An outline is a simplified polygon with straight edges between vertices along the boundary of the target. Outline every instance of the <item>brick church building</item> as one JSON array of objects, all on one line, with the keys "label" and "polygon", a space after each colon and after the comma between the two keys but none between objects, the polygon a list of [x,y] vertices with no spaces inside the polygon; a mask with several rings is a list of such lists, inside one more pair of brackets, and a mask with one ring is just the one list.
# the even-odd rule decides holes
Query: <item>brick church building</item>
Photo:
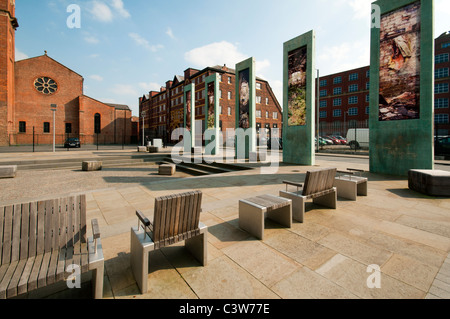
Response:
[{"label": "brick church building", "polygon": [[52,107],[56,106],[55,117],[55,135],[57,144],[63,144],[65,139],[71,137],[80,138],[81,144],[95,144],[98,138],[100,144],[127,144],[131,143],[132,127],[132,113],[128,106],[102,103],[83,94],[83,77],[72,70],[56,61],[45,53],[44,55],[15,62],[15,30],[20,26],[15,16],[15,0],[0,0],[0,146],[32,144],[53,144],[53,112]]}]

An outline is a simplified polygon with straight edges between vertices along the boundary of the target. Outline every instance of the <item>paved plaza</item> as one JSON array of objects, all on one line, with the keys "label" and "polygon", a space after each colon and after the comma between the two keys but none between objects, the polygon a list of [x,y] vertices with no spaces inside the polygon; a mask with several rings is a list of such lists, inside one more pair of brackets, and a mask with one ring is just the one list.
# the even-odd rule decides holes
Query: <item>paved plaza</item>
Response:
[{"label": "paved plaza", "polygon": [[[266,221],[264,241],[258,240],[239,228],[238,204],[240,199],[266,194],[278,195],[279,191],[284,189],[283,180],[303,182],[307,171],[315,167],[280,165],[277,174],[268,174],[257,165],[250,170],[199,177],[192,177],[179,172],[174,177],[157,177],[157,165],[144,165],[133,167],[123,167],[88,173],[73,169],[55,170],[19,170],[16,178],[1,180],[0,204],[87,193],[87,220],[95,218],[99,221],[105,259],[104,298],[109,299],[326,299],[403,299],[450,298],[450,198],[433,198],[411,191],[405,178],[365,173],[369,180],[367,197],[358,197],[356,202],[338,198],[337,209],[333,211],[308,202],[304,223],[294,222],[290,230],[272,222]],[[180,244],[151,252],[147,295],[140,294],[130,268],[130,229],[138,224],[135,211],[139,210],[151,218],[155,197],[183,192],[200,189],[203,193],[201,221],[208,226],[208,264],[203,268]],[[0,163],[30,159],[64,158],[64,156],[98,156],[92,151],[76,153],[0,154]],[[342,160],[334,161],[327,157],[317,156],[316,168],[335,167],[341,170],[352,168],[368,170],[369,165]],[[374,265],[381,269],[380,288],[369,287],[370,279]],[[70,298],[75,292],[66,291],[51,297]],[[116,150],[110,153],[132,152]]]}]

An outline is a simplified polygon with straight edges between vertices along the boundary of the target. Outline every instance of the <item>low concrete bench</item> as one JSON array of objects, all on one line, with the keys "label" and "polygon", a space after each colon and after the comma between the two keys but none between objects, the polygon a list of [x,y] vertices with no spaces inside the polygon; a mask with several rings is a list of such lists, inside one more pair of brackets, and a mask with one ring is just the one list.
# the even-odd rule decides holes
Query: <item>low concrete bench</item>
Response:
[{"label": "low concrete bench", "polygon": [[102,170],[102,162],[100,161],[83,161],[82,166],[82,170],[85,171],[97,171]]},{"label": "low concrete bench", "polygon": [[408,174],[408,181],[410,189],[430,196],[450,196],[450,172],[438,170],[410,170]]},{"label": "low concrete bench", "polygon": [[147,149],[148,152],[151,153],[157,153],[159,152],[159,148],[155,146],[148,146]]},{"label": "low concrete bench", "polygon": [[268,218],[288,228],[292,227],[292,200],[270,195],[264,195],[239,201],[239,227],[262,241],[264,238],[264,229],[265,219]]},{"label": "low concrete bench", "polygon": [[[356,201],[358,196],[368,196],[368,179],[361,176],[364,171],[355,169],[347,169],[347,171],[337,171],[338,176],[335,178],[334,185],[337,189],[337,196],[354,201]],[[354,176],[359,172],[360,176]]]},{"label": "low concrete bench", "polygon": [[17,166],[15,165],[9,165],[7,166],[0,166],[0,179],[5,178],[14,178],[16,175],[17,170]]},{"label": "low concrete bench", "polygon": [[148,151],[146,146],[138,146],[138,147],[137,151],[140,152],[147,152]]},{"label": "low concrete bench", "polygon": [[176,172],[176,165],[174,164],[161,164],[159,167],[159,175],[167,175],[171,176],[175,174]]}]

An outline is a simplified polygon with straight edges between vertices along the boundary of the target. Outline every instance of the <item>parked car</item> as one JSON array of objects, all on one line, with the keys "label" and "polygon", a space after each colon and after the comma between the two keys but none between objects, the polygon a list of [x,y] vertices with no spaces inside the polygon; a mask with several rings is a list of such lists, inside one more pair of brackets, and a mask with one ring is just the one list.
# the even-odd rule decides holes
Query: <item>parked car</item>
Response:
[{"label": "parked car", "polygon": [[[327,144],[322,137],[319,137],[319,146],[323,146],[327,145]],[[315,143],[317,147],[317,138],[315,138]]]},{"label": "parked car", "polygon": [[340,140],[333,136],[328,136],[326,137],[332,141],[334,145],[339,145],[341,144]]},{"label": "parked car", "polygon": [[369,129],[349,129],[347,133],[347,145],[349,145],[351,149],[359,149],[363,147],[368,149],[369,145]]},{"label": "parked car", "polygon": [[333,145],[334,144],[333,141],[326,137],[321,137],[326,143],[328,145]]},{"label": "parked car", "polygon": [[79,148],[81,147],[80,140],[77,138],[67,138],[64,144],[65,149],[66,148]]},{"label": "parked car", "polygon": [[333,137],[334,137],[339,141],[341,145],[347,145],[347,140],[341,136],[339,135],[333,135]]},{"label": "parked car", "polygon": [[448,136],[446,137],[439,137],[435,139],[435,155],[440,156],[450,155],[450,137]]},{"label": "parked car", "polygon": [[[275,148],[273,149],[283,149],[283,147],[282,138],[275,138],[274,140],[275,144]],[[267,141],[267,145],[268,149],[272,149],[272,138],[269,138]]]}]

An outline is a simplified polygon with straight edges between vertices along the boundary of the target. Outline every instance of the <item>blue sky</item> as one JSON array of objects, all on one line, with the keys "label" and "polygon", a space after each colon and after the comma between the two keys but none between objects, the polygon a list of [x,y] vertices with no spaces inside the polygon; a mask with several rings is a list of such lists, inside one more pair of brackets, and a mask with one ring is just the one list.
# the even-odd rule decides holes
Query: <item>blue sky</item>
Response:
[{"label": "blue sky", "polygon": [[[183,75],[183,71],[189,67],[200,69],[217,64],[234,67],[236,63],[253,56],[256,60],[257,75],[268,80],[281,103],[283,43],[297,36],[314,29],[316,33],[316,65],[322,76],[368,65],[370,44],[370,16],[372,0],[318,0],[314,1],[298,0],[188,0],[157,1],[153,0],[16,0],[16,13],[20,26],[16,33],[16,60],[42,55],[46,49],[48,55],[84,77],[84,94],[104,102],[130,105],[134,115],[138,116],[138,98],[152,90],[157,90],[175,75]],[[435,0],[435,37],[450,30],[450,0]],[[68,29],[67,18],[72,14],[66,10],[71,3],[81,7],[81,28]]]}]

